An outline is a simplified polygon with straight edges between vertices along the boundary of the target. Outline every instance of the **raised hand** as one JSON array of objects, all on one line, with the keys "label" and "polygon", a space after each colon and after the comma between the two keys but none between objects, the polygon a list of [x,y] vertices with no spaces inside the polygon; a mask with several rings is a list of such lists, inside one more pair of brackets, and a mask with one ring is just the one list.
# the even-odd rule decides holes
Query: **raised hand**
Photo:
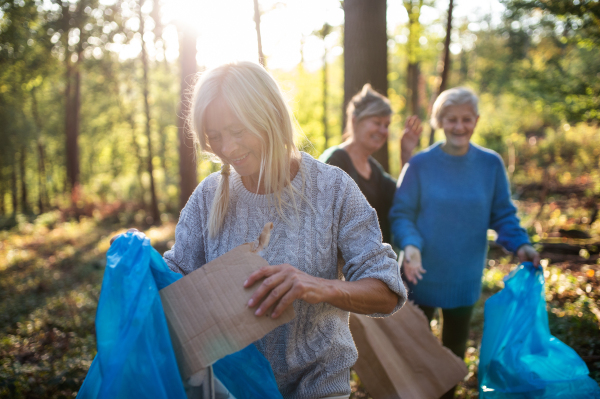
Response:
[{"label": "raised hand", "polygon": [[422,128],[420,119],[415,115],[413,115],[406,120],[404,131],[402,136],[400,140],[401,156],[401,160],[402,166],[409,161],[415,149],[419,143],[423,128]]}]

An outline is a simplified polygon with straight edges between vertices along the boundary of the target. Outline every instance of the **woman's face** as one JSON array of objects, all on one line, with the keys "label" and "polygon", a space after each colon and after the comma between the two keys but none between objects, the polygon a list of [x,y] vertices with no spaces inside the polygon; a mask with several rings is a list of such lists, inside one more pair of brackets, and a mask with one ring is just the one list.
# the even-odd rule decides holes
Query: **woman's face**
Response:
[{"label": "woman's face", "polygon": [[354,141],[356,142],[371,153],[373,153],[383,146],[383,144],[387,141],[389,134],[388,126],[389,127],[391,118],[388,114],[387,116],[372,116],[365,118],[354,124],[353,129],[353,133]]},{"label": "woman's face", "polygon": [[248,130],[235,115],[226,103],[221,100],[216,100],[210,104],[205,113],[205,132],[210,146],[214,152],[223,162],[231,165],[240,176],[253,178],[252,180],[258,181],[260,170],[262,151],[261,140]]},{"label": "woman's face", "polygon": [[442,120],[442,126],[446,138],[446,142],[445,146],[449,149],[451,153],[459,154],[463,154],[467,152],[469,147],[469,142],[477,123],[479,117],[475,113],[471,104],[463,104],[461,105],[452,105],[447,107]]}]

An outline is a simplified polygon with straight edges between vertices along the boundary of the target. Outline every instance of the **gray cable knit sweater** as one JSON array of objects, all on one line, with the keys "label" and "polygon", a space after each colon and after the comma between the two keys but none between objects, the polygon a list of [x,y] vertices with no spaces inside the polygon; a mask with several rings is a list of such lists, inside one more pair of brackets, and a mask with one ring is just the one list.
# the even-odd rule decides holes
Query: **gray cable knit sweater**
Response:
[{"label": "gray cable knit sweater", "polygon": [[[274,225],[269,245],[262,255],[272,265],[287,263],[311,275],[329,279],[345,278],[348,282],[366,278],[376,278],[387,284],[399,297],[395,311],[403,305],[406,299],[406,292],[401,280],[395,254],[388,244],[383,244],[375,210],[368,203],[353,180],[342,170],[319,162],[306,153],[302,153],[301,169],[292,182],[293,187],[304,193],[310,204],[296,197],[299,208],[299,222],[294,210],[285,210],[286,216],[294,222],[288,224],[279,217],[273,205],[273,195],[260,195],[249,192],[244,186],[239,175],[232,170],[230,178],[230,201],[221,234],[210,240],[206,227],[209,213],[220,174],[215,172],[201,182],[182,211],[176,229],[176,240],[172,249],[164,254],[164,259],[173,271],[187,274],[243,243],[253,241],[259,236],[265,223],[272,221]],[[326,303],[312,305],[298,299],[294,304],[296,319],[272,331],[255,344],[271,364],[280,390],[285,398],[311,399],[332,395],[350,394],[349,369],[357,360],[357,352],[349,328],[349,313]],[[346,263],[339,276],[337,265],[338,247]],[[284,203],[291,203],[288,194],[283,194]]]}]

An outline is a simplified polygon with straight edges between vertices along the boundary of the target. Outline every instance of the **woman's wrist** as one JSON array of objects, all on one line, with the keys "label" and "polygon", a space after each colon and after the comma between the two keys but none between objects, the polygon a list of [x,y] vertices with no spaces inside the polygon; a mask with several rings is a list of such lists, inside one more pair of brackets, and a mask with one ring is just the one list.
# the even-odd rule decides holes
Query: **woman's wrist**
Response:
[{"label": "woman's wrist", "polygon": [[398,301],[398,296],[383,282],[374,278],[367,278],[351,282],[338,280],[325,280],[323,301],[340,309],[354,313],[365,314],[372,314],[377,313],[388,314],[394,309]]},{"label": "woman's wrist", "polygon": [[522,249],[523,249],[528,246],[533,248],[531,244],[529,243],[524,243],[520,245],[519,245],[514,252],[514,254],[516,254]]},{"label": "woman's wrist", "polygon": [[344,286],[345,281],[335,280],[322,279],[321,289],[321,293],[320,293],[322,300],[321,302],[325,302],[330,304],[334,306],[337,306],[345,300],[349,295],[347,291]]},{"label": "woman's wrist", "polygon": [[406,163],[411,159],[412,155],[412,151],[407,151],[403,150],[402,152],[401,150],[401,160],[404,165]]}]

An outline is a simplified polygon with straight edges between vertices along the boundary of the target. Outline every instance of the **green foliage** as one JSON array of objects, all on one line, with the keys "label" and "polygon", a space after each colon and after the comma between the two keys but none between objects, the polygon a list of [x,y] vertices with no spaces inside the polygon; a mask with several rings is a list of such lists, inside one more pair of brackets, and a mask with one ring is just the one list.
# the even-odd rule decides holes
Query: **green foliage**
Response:
[{"label": "green foliage", "polygon": [[[63,196],[68,190],[65,163],[65,70],[67,63],[77,66],[82,74],[80,136],[79,141],[82,191],[94,201],[134,200],[144,207],[150,198],[141,86],[141,66],[139,60],[118,58],[118,45],[127,44],[138,33],[127,20],[136,17],[135,3],[117,1],[110,5],[98,1],[74,2],[67,7],[41,6],[34,0],[20,2],[2,1],[0,31],[0,140],[8,144],[0,148],[0,214],[9,215],[15,211],[41,212],[39,204],[55,208],[67,199]],[[569,168],[563,145],[584,145],[580,140],[563,139],[566,123],[576,130],[597,130],[600,94],[598,36],[593,23],[597,17],[597,2],[505,0],[507,9],[501,24],[493,25],[490,16],[454,21],[453,42],[461,47],[460,53],[452,55],[450,86],[467,85],[480,94],[480,119],[474,141],[498,151],[509,163],[509,152],[515,150],[514,178],[520,185],[540,181],[544,158],[561,160],[558,174]],[[419,62],[420,73],[419,90],[423,119],[438,81],[438,68],[443,46],[445,14],[428,26],[419,22],[420,8],[432,6],[428,1],[404,1],[411,23],[390,28],[388,94],[394,111],[390,133],[390,167],[393,177],[399,174],[399,140],[407,108],[407,64],[410,58]],[[161,211],[176,213],[178,200],[178,158],[177,113],[179,98],[178,65],[164,61],[164,46],[156,44],[150,70],[151,141],[156,151],[152,160]],[[285,91],[305,138],[300,138],[300,147],[317,157],[324,149],[321,70],[309,71],[300,65],[289,71],[273,71]],[[343,114],[343,58],[338,55],[328,68],[328,95],[327,124],[331,145],[341,142]],[[570,174],[587,173],[595,185],[599,185],[593,148],[599,146],[597,136],[591,133],[582,152],[574,147],[576,168]],[[22,198],[21,180],[25,180],[27,204],[12,204],[12,194]],[[201,178],[214,169],[210,163],[202,162],[198,168]],[[430,130],[426,125],[421,148],[425,147]],[[74,25],[64,26],[64,16],[72,16]],[[536,159],[536,171],[531,171],[529,154]],[[45,158],[45,170],[40,169],[40,148]],[[22,177],[18,166],[22,157],[26,166]],[[71,58],[80,51],[81,56],[76,65]],[[542,142],[537,155],[530,152]]]},{"label": "green foliage", "polygon": [[[301,63],[297,68],[289,72],[281,71],[273,71],[276,78],[280,83],[298,123],[300,134],[298,145],[300,149],[317,157],[325,150],[322,119],[323,115],[322,96],[322,71],[307,71]],[[343,95],[343,72],[342,57],[337,57],[335,61],[328,66],[328,100],[327,117],[329,137],[328,147],[341,143],[343,115],[342,111]]]},{"label": "green foliage", "polygon": [[546,173],[547,184],[555,186],[583,185],[588,195],[600,194],[600,182],[598,178],[598,169],[600,165],[600,150],[598,146],[600,142],[600,129],[583,123],[575,126],[564,125],[560,128],[554,129],[550,128],[546,129],[542,137],[519,141],[515,145],[521,167],[515,172],[514,183],[521,184],[531,181],[532,176],[538,176],[539,181],[543,180],[542,176]]},{"label": "green foliage", "polygon": [[[531,1],[509,0],[505,2],[507,9],[502,26],[478,32],[474,48],[463,56],[468,64],[478,64],[471,74],[481,93],[489,92],[495,95],[510,92],[536,105],[536,114],[543,116],[546,125],[556,126],[564,121],[573,124],[584,121],[597,123],[600,119],[598,112],[600,88],[600,80],[596,77],[600,66],[599,40],[597,19],[598,3],[583,1],[577,7],[572,1]],[[582,12],[587,8],[595,12]]]}]

